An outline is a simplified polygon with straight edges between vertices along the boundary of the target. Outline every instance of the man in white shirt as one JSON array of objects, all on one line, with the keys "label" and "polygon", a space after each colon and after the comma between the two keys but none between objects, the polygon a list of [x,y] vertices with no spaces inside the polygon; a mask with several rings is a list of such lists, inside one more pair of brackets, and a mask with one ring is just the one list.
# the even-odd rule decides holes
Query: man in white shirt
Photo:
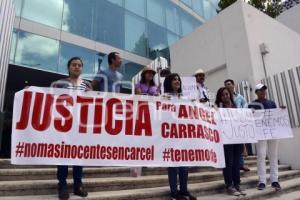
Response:
[{"label": "man in white shirt", "polygon": [[202,104],[203,103],[209,102],[208,89],[205,85],[204,83],[205,81],[205,74],[204,70],[200,69],[198,69],[194,74],[195,78],[196,78],[198,94],[199,94],[199,100]]}]

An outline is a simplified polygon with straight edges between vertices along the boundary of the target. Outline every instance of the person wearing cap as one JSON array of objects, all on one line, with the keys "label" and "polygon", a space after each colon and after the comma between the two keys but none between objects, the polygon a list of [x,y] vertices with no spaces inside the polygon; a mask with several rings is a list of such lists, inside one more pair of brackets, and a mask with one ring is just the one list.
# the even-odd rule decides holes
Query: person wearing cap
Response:
[{"label": "person wearing cap", "polygon": [[[265,162],[267,152],[268,150],[268,155],[270,166],[270,174],[271,186],[277,191],[281,190],[281,187],[278,181],[278,140],[262,140],[264,141],[260,141],[256,144],[257,156],[257,171],[259,179],[259,182],[257,188],[259,190],[264,190],[266,187],[266,160]],[[274,101],[268,100],[266,96],[267,86],[261,83],[260,83],[255,86],[255,94],[257,95],[257,99],[252,102],[248,105],[249,108],[256,109],[273,109],[277,107]],[[281,106],[281,108],[286,108],[283,106]]]},{"label": "person wearing cap", "polygon": [[157,85],[155,84],[154,77],[156,73],[156,71],[151,68],[152,67],[146,66],[143,70],[141,75],[141,79],[139,83],[135,85],[135,94],[143,95],[158,96],[159,94]]},{"label": "person wearing cap", "polygon": [[[233,80],[232,79],[228,79],[224,81],[224,86],[229,89],[229,90],[232,94],[234,99],[234,102],[237,108],[247,108],[248,106],[247,102],[244,97],[235,91],[235,84]],[[240,162],[240,169],[246,172],[250,171],[250,170],[245,164],[243,155],[241,155]],[[244,144],[244,149],[248,150],[247,149],[246,146]]]},{"label": "person wearing cap", "polygon": [[197,89],[199,92],[199,100],[202,104],[203,103],[209,102],[208,93],[208,89],[205,85],[204,83],[205,81],[205,74],[204,70],[200,69],[198,69],[194,74],[194,75],[196,79],[197,85]]}]

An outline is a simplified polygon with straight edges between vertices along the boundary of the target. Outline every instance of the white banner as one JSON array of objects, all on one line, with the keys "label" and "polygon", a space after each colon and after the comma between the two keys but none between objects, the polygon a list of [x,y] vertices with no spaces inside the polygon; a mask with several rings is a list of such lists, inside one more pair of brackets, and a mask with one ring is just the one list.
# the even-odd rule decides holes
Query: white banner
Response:
[{"label": "white banner", "polygon": [[[195,77],[181,77],[182,85],[182,94],[185,98],[190,99],[199,99],[199,92],[197,88],[197,83]],[[163,95],[164,91],[163,84],[165,78],[161,76],[160,81],[162,85],[161,90]]]},{"label": "white banner", "polygon": [[116,95],[112,93],[84,92],[62,89],[30,87],[30,88],[17,92],[14,99],[12,142],[11,160],[13,164],[31,164],[98,166],[159,166],[163,167],[174,166],[211,166],[221,168],[225,166],[222,139],[215,119],[217,110],[206,107],[199,103],[169,100],[156,97],[125,95]]},{"label": "white banner", "polygon": [[280,139],[289,138],[293,138],[293,133],[291,127],[289,118],[288,111],[287,109],[283,109],[279,108],[277,109],[255,110],[254,114],[255,120],[255,124],[257,132],[257,139],[260,140]]},{"label": "white banner", "polygon": [[252,111],[251,109],[237,109],[239,108],[227,109],[221,108],[219,109],[218,110],[218,117],[217,119],[220,132],[222,135],[224,145],[225,144],[231,144],[256,143],[257,141],[257,132]]}]

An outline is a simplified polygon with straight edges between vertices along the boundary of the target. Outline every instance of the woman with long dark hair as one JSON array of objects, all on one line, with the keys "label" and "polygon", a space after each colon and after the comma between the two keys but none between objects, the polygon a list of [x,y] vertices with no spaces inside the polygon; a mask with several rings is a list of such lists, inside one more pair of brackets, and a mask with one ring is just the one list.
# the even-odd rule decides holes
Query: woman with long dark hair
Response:
[{"label": "woman with long dark hair", "polygon": [[[224,146],[225,162],[226,166],[223,170],[223,174],[226,187],[226,191],[228,195],[238,196],[242,195],[246,195],[242,189],[240,187],[240,159],[243,149],[243,144],[229,144]],[[215,102],[216,106],[220,108],[236,108],[236,106],[234,102],[233,94],[230,92],[228,88],[223,87],[218,90]]]},{"label": "woman with long dark hair", "polygon": [[[169,167],[168,170],[168,176],[170,188],[171,192],[170,197],[171,200],[185,200],[187,199],[192,200],[196,200],[196,197],[189,193],[188,190],[187,186],[188,182],[188,167]],[[172,73],[166,77],[163,84],[164,86],[164,93],[167,95],[168,99],[178,99],[182,98],[182,85],[181,80],[179,75],[175,73]],[[178,192],[177,185],[177,175],[179,176],[180,188]]]},{"label": "woman with long dark hair", "polygon": [[147,66],[143,69],[141,76],[141,79],[139,83],[135,85],[135,94],[140,94],[144,95],[157,96],[159,95],[158,88],[155,83],[154,78],[156,71],[151,68]]}]

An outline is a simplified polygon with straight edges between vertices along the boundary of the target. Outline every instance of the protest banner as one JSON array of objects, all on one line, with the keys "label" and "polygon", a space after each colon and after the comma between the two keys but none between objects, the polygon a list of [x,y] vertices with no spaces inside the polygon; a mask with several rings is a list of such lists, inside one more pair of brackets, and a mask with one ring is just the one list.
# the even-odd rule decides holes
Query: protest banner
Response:
[{"label": "protest banner", "polygon": [[[195,77],[181,77],[182,85],[182,94],[185,98],[192,99],[199,99],[199,92],[197,88],[197,83]],[[163,83],[165,78],[163,77],[161,77],[160,80],[161,83]],[[162,94],[164,93],[163,88],[162,86],[161,88]]]},{"label": "protest banner", "polygon": [[15,164],[29,164],[97,166],[159,166],[163,167],[174,166],[211,166],[221,168],[225,166],[222,139],[218,131],[218,127],[215,119],[216,111],[200,104],[196,104],[190,101],[183,101],[169,100],[156,97],[128,95],[100,92],[87,92],[63,89],[30,87],[16,93],[14,101],[11,162]]},{"label": "protest banner", "polygon": [[223,142],[223,144],[237,144],[252,143],[256,143],[257,141],[257,132],[256,127],[254,123],[254,117],[251,109],[243,109],[235,108],[231,109],[219,108],[218,111],[217,120],[219,129],[222,136]]},{"label": "protest banner", "polygon": [[255,120],[255,124],[257,132],[257,139],[260,140],[281,139],[289,138],[293,138],[293,134],[290,123],[288,112],[288,111],[289,110],[285,109],[284,109],[279,108],[275,109],[255,110],[254,114]]}]

